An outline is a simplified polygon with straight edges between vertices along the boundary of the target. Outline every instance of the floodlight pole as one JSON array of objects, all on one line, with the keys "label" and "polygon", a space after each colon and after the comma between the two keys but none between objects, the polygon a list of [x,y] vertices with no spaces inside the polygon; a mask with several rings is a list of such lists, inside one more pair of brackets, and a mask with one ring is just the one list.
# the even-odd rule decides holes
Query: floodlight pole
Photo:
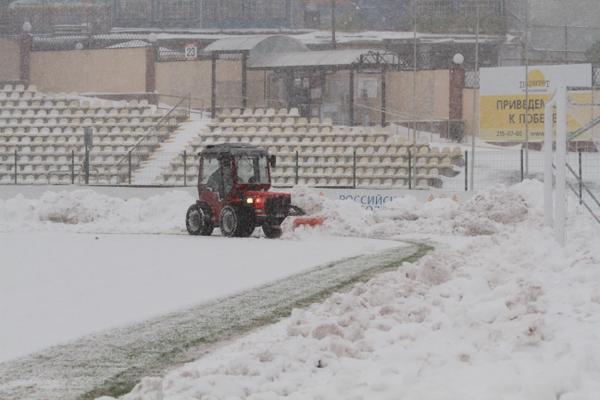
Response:
[{"label": "floodlight pole", "polygon": [[525,69],[525,139],[525,177],[529,177],[529,85],[528,81],[529,69],[529,55],[528,51],[529,45],[529,1],[527,0],[525,2],[526,12],[525,21],[525,34],[524,47]]},{"label": "floodlight pole", "polygon": [[[471,136],[470,179],[470,186],[471,190],[474,190],[475,153],[475,139],[476,129],[479,125],[477,115],[477,103],[474,89],[472,100],[472,129]],[[479,76],[479,51],[480,17],[480,5],[478,1],[476,9],[476,32],[475,55],[475,70],[476,88],[480,91]]]},{"label": "floodlight pole", "polygon": [[333,49],[337,49],[336,36],[336,0],[331,0],[331,21],[332,41],[332,45]]},{"label": "floodlight pole", "polygon": [[412,94],[412,115],[413,141],[413,145],[416,146],[416,87],[417,63],[417,28],[416,5],[416,0],[413,0],[412,6],[413,22],[413,71]]},{"label": "floodlight pole", "polygon": [[568,65],[569,59],[568,40],[568,26],[569,25],[565,24],[564,29],[564,63]]}]

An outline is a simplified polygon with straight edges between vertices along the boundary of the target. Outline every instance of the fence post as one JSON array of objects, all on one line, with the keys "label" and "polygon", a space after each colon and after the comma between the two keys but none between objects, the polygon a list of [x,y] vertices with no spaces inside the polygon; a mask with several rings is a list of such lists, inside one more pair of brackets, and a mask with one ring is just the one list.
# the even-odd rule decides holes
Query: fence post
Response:
[{"label": "fence post", "polygon": [[71,184],[74,185],[75,181],[75,159],[74,161],[75,152],[76,151],[72,150],[71,159]]},{"label": "fence post", "polygon": [[188,186],[187,185],[187,153],[184,149],[183,156],[183,160],[184,178],[184,187]]},{"label": "fence post", "polygon": [[298,185],[298,183],[299,177],[298,177],[300,169],[300,164],[298,160],[298,150],[296,150],[296,185]]},{"label": "fence post", "polygon": [[468,191],[468,175],[469,171],[468,166],[469,156],[468,151],[469,150],[465,151],[465,191]]},{"label": "fence post", "polygon": [[187,114],[187,118],[188,120],[191,119],[191,109],[192,95],[190,92],[188,95],[188,101]]},{"label": "fence post", "polygon": [[132,166],[132,153],[131,149],[128,153],[128,184],[131,185]]},{"label": "fence post", "polygon": [[85,158],[84,162],[85,176],[85,184],[88,185],[89,183],[89,174],[90,168],[89,149],[86,145],[85,150]]},{"label": "fence post", "polygon": [[582,164],[582,153],[580,149],[578,153],[579,181],[579,204],[582,205],[583,201],[583,180],[582,171],[583,173]]},{"label": "fence post", "polygon": [[15,148],[14,155],[14,183],[15,185],[18,183],[17,181],[18,171],[17,173],[18,163],[18,154],[16,149]]},{"label": "fence post", "polygon": [[521,182],[525,181],[524,180],[524,150],[522,147],[520,150],[520,170]]},{"label": "fence post", "polygon": [[408,154],[408,189],[411,190],[412,188],[412,156],[410,148],[409,147]]},{"label": "fence post", "polygon": [[356,152],[356,148],[354,148],[353,151],[353,188],[356,188],[357,186],[356,182],[357,180],[357,165]]}]

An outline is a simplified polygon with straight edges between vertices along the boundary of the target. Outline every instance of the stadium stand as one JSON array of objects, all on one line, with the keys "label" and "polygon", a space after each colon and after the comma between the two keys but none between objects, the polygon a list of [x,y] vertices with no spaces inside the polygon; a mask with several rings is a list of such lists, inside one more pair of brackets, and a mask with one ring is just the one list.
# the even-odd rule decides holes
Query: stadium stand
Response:
[{"label": "stadium stand", "polygon": [[[119,102],[82,97],[77,94],[47,94],[39,92],[35,87],[18,84],[0,84],[0,184],[15,183],[54,184],[81,183],[85,158],[84,127],[93,127],[94,139],[90,152],[90,184],[127,184],[129,174],[139,168],[178,127],[183,115],[176,113],[169,115],[144,101]],[[261,145],[277,156],[278,162],[272,176],[275,186],[303,185],[324,187],[403,188],[410,184],[414,188],[442,187],[444,176],[455,176],[455,166],[463,162],[460,149],[437,149],[425,144],[413,145],[402,141],[390,128],[333,126],[331,119],[302,118],[297,109],[287,109],[224,109],[184,150],[193,157],[207,145],[219,143],[251,143]],[[183,157],[176,156],[156,183],[174,185],[193,182],[198,172],[197,162],[184,162]]]},{"label": "stadium stand", "polygon": [[[186,149],[187,155],[196,155],[207,145],[222,143],[251,143],[263,146],[277,156],[278,162],[273,172],[273,181],[276,186],[292,186],[296,184],[325,187],[346,187],[355,185],[362,188],[408,187],[410,178],[413,188],[442,187],[442,176],[455,176],[455,166],[462,162],[462,153],[459,148],[438,150],[425,144],[415,146],[402,142],[389,128],[353,127],[333,126],[330,119],[306,118],[300,117],[298,110],[250,109],[243,110],[235,109],[223,111]],[[161,178],[161,183],[174,185],[183,184],[185,177],[196,177],[198,173],[197,162],[184,164],[183,157],[176,157]]]},{"label": "stadium stand", "polygon": [[21,183],[44,184],[71,183],[74,177],[81,180],[85,155],[84,140],[84,127],[92,127],[94,132],[93,145],[90,149],[90,183],[123,183],[128,173],[128,165],[123,165],[123,161],[133,147],[137,148],[131,161],[134,168],[158,147],[178,125],[178,116],[164,118],[165,112],[143,101],[119,102],[80,97],[76,94],[46,94],[38,92],[35,87],[18,84],[0,84],[0,183]]}]

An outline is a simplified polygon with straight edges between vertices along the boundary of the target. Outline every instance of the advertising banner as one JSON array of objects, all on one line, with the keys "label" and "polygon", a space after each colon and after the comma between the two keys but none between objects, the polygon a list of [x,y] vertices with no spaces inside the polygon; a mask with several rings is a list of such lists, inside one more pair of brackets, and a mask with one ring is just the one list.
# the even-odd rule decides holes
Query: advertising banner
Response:
[{"label": "advertising banner", "polygon": [[[480,136],[482,140],[496,142],[520,142],[525,140],[526,118],[527,113],[529,141],[542,141],[544,134],[544,111],[546,102],[560,85],[572,87],[590,87],[592,83],[592,64],[573,64],[566,65],[530,66],[526,83],[525,79],[525,67],[510,67],[480,68]],[[568,131],[573,132],[585,125],[592,120],[594,111],[592,106],[569,106],[568,115]],[[569,101],[580,104],[592,104],[592,94],[591,90],[570,94]],[[581,136],[577,140],[591,140],[591,134]],[[528,110],[526,114],[526,89],[528,85]]]}]

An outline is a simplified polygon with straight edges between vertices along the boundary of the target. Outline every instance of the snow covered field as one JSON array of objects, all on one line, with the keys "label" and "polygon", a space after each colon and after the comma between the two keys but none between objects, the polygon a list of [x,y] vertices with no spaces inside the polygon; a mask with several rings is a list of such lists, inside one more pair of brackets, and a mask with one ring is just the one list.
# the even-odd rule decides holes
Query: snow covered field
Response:
[{"label": "snow covered field", "polygon": [[[146,378],[123,400],[240,399],[261,400],[280,399],[462,399],[593,400],[600,398],[600,248],[596,245],[600,227],[570,198],[567,247],[561,248],[554,242],[552,231],[542,225],[542,184],[535,181],[526,181],[510,188],[495,187],[460,203],[442,195],[426,203],[410,197],[395,200],[376,212],[364,211],[357,203],[328,200],[310,189],[296,188],[293,201],[313,213],[328,217],[324,227],[316,232],[300,231],[286,233],[285,240],[274,242],[256,237],[239,243],[259,246],[256,251],[294,254],[272,263],[286,270],[266,267],[265,275],[291,273],[297,260],[304,266],[322,247],[332,250],[339,239],[340,253],[329,253],[331,258],[377,249],[388,244],[371,242],[367,238],[415,241],[435,244],[434,252],[413,264],[409,263],[306,309],[294,311],[291,317],[244,337],[164,376]],[[115,260],[108,276],[88,275],[77,263],[62,271],[93,289],[116,284],[107,277],[127,279],[113,300],[107,290],[95,292],[96,306],[119,307],[119,298],[132,302],[128,320],[193,301],[194,282],[204,277],[197,266],[170,263],[165,269],[147,266],[168,263],[172,255],[157,243],[177,241],[182,254],[195,254],[204,241],[181,235],[181,206],[192,200],[188,193],[171,192],[144,200],[125,201],[84,191],[67,194],[45,194],[41,200],[14,199],[0,202],[3,253],[14,251],[15,266],[23,256],[34,265],[55,257],[49,247],[35,255],[10,249],[33,242],[38,246],[72,239],[81,254],[72,251],[74,259],[83,260],[91,248],[124,254],[138,266],[125,268]],[[65,290],[70,285],[46,270],[26,269],[23,285],[41,276]],[[250,286],[261,280],[240,267],[223,274],[222,284],[228,285],[227,277],[236,276]],[[176,294],[160,293],[163,283],[185,289]],[[216,237],[206,239],[207,246],[218,248],[226,240]],[[174,270],[191,276],[191,282],[169,272]],[[137,298],[126,291],[134,288],[147,297]],[[24,302],[36,310],[35,300],[28,298]],[[173,234],[164,236],[147,235],[156,231]],[[243,252],[227,255],[238,261]],[[350,242],[332,237],[353,237]],[[53,291],[40,285],[40,291]]]},{"label": "snow covered field", "polygon": [[243,290],[339,259],[399,246],[397,242],[318,236],[272,241],[257,237],[250,240],[190,237],[184,232],[183,215],[193,198],[185,192],[172,192],[145,200],[126,200],[97,194],[91,190],[73,192],[47,193],[39,199],[17,198],[0,202],[0,253],[3,261],[0,270],[0,313],[3,323],[0,332],[0,362],[7,360],[90,333],[138,321]]},{"label": "snow covered field", "polygon": [[341,204],[321,200],[308,190],[298,195],[305,203],[330,217],[325,230],[352,235],[425,240],[437,243],[436,251],[415,263],[406,265],[357,286],[349,292],[334,295],[321,304],[295,311],[289,319],[250,335],[164,377],[147,378],[123,400],[183,399],[399,399],[465,399],[590,400],[600,398],[600,249],[597,245],[599,226],[571,203],[567,245],[563,250],[554,242],[551,231],[542,225],[541,204],[542,185],[538,182],[527,181],[509,189],[497,188],[477,195],[467,202],[458,204],[449,199],[439,199],[423,204],[410,199],[398,200],[376,213],[362,212],[351,203]]}]

